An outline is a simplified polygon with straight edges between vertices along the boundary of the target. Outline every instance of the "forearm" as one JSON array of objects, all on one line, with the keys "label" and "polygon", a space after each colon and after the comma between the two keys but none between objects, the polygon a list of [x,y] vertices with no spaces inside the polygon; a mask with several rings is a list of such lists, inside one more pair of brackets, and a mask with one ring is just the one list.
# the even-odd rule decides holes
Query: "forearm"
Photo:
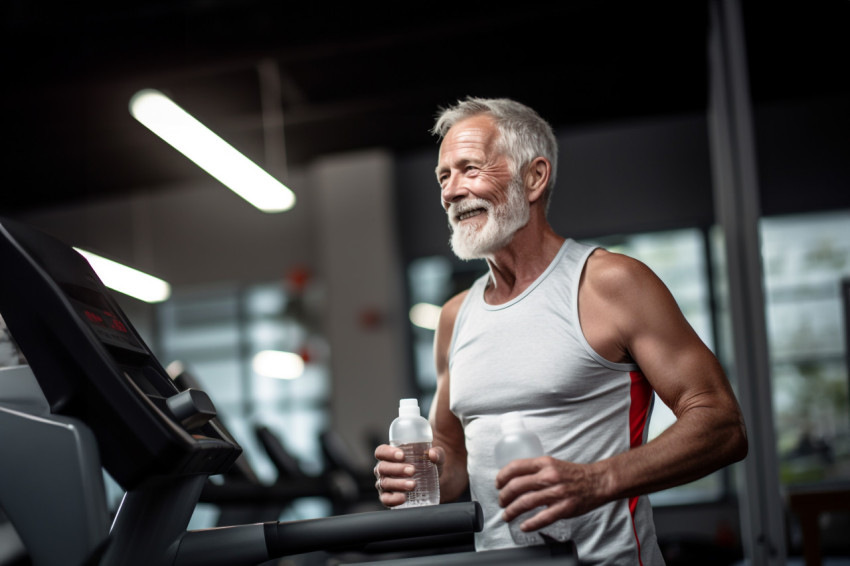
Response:
[{"label": "forearm", "polygon": [[466,490],[468,485],[468,474],[466,464],[466,457],[465,452],[462,453],[452,449],[448,446],[441,443],[436,439],[434,445],[442,447],[445,455],[444,460],[440,467],[439,481],[440,487],[440,503],[447,503],[457,500]]},{"label": "forearm", "polygon": [[674,424],[655,439],[647,444],[593,465],[602,499],[610,501],[658,491],[693,481],[745,457],[747,452],[747,440],[744,426],[739,412],[699,407],[682,414]]}]

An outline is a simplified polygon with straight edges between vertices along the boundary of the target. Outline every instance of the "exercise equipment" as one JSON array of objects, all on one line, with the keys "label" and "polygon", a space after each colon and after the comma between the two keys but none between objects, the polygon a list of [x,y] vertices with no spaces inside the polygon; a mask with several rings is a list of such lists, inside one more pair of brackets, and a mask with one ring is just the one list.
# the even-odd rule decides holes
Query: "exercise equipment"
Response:
[{"label": "exercise equipment", "polygon": [[[0,503],[38,566],[166,566],[233,566],[259,564],[273,558],[315,551],[368,550],[370,545],[407,539],[431,541],[439,549],[439,536],[479,531],[483,519],[476,503],[457,503],[424,508],[369,512],[286,523],[272,521],[188,532],[188,522],[209,476],[226,472],[241,454],[241,448],[216,419],[215,406],[202,390],[177,388],[85,259],[64,243],[23,224],[0,217],[0,311],[29,364],[0,371]],[[110,527],[105,501],[101,465],[126,492]],[[481,553],[462,553],[471,565]]]},{"label": "exercise equipment", "polygon": [[[206,481],[198,502],[212,504],[220,510],[215,526],[230,526],[247,522],[277,520],[286,508],[297,499],[315,497],[323,498],[333,505],[335,515],[348,508],[358,497],[357,486],[345,470],[331,469],[317,475],[307,474],[302,470],[298,461],[286,448],[281,440],[266,426],[256,424],[253,428],[254,436],[277,472],[277,476],[272,483],[262,481],[243,453],[226,473],[216,476],[216,481]],[[165,369],[179,390],[203,389],[199,380],[186,364],[178,360],[171,363]],[[227,428],[221,417],[217,415],[216,420],[220,427]]]}]

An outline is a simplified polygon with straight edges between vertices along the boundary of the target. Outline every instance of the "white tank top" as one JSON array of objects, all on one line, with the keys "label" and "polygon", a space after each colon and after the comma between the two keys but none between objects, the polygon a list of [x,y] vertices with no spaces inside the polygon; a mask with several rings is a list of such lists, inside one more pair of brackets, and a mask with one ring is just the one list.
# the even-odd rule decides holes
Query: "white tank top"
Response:
[{"label": "white tank top", "polygon": [[[475,535],[477,551],[514,546],[506,523],[502,520],[495,483],[497,468],[492,451],[500,435],[499,415],[515,410],[523,414],[526,426],[538,434],[548,455],[581,464],[605,459],[645,442],[653,396],[652,389],[635,364],[612,363],[596,353],[584,338],[578,319],[578,284],[585,262],[595,248],[567,239],[548,268],[521,295],[502,305],[488,305],[483,296],[490,274],[483,276],[473,284],[458,313],[450,350],[450,408],[464,426],[472,498],[481,504],[486,522],[483,531]],[[656,539],[650,503],[645,496],[613,502],[566,522],[582,564],[604,564],[654,566],[663,563]]]}]

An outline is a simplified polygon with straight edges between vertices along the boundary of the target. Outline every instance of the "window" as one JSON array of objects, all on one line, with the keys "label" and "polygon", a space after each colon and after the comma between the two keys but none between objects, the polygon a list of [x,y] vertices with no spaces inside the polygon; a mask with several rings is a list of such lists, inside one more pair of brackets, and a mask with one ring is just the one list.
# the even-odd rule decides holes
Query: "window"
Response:
[{"label": "window", "polygon": [[[220,418],[243,448],[245,457],[262,481],[271,484],[278,474],[255,437],[254,428],[261,424],[277,435],[307,473],[319,474],[323,465],[319,436],[328,424],[329,376],[325,353],[326,346],[315,324],[310,301],[300,294],[288,293],[281,284],[273,283],[241,288],[217,288],[180,294],[158,307],[160,358],[164,364],[179,360],[196,379],[213,400]],[[303,374],[296,379],[278,379],[258,374],[251,364],[256,353],[269,349],[299,353],[306,363]],[[305,498],[294,503],[282,516],[283,521],[330,515],[328,502]],[[209,506],[199,505],[191,528],[213,525],[217,512]]]},{"label": "window", "polygon": [[850,211],[766,218],[761,222],[768,342],[773,392],[774,415],[781,480],[785,486],[850,478],[850,405],[848,401],[848,376],[842,294],[842,280],[850,277]]}]

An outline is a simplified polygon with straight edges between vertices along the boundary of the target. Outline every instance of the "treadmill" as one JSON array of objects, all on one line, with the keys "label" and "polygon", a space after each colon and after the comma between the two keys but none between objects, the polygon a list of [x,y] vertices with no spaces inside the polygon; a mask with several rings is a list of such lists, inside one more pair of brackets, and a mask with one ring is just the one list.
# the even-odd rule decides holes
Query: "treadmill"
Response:
[{"label": "treadmill", "polygon": [[[261,564],[272,559],[317,551],[370,553],[399,543],[413,549],[430,548],[439,553],[444,537],[469,536],[483,528],[481,509],[476,502],[445,504],[429,507],[368,512],[293,522],[265,522],[191,531],[186,528],[208,477],[226,472],[241,454],[241,448],[216,417],[215,407],[202,389],[178,389],[85,259],[68,245],[23,223],[0,217],[0,312],[29,365],[0,369],[0,503],[37,566],[232,566]],[[548,563],[575,564],[543,546],[497,551],[443,555],[438,559],[449,564],[536,564],[538,559]],[[103,484],[103,468],[126,492],[111,524]]]}]

